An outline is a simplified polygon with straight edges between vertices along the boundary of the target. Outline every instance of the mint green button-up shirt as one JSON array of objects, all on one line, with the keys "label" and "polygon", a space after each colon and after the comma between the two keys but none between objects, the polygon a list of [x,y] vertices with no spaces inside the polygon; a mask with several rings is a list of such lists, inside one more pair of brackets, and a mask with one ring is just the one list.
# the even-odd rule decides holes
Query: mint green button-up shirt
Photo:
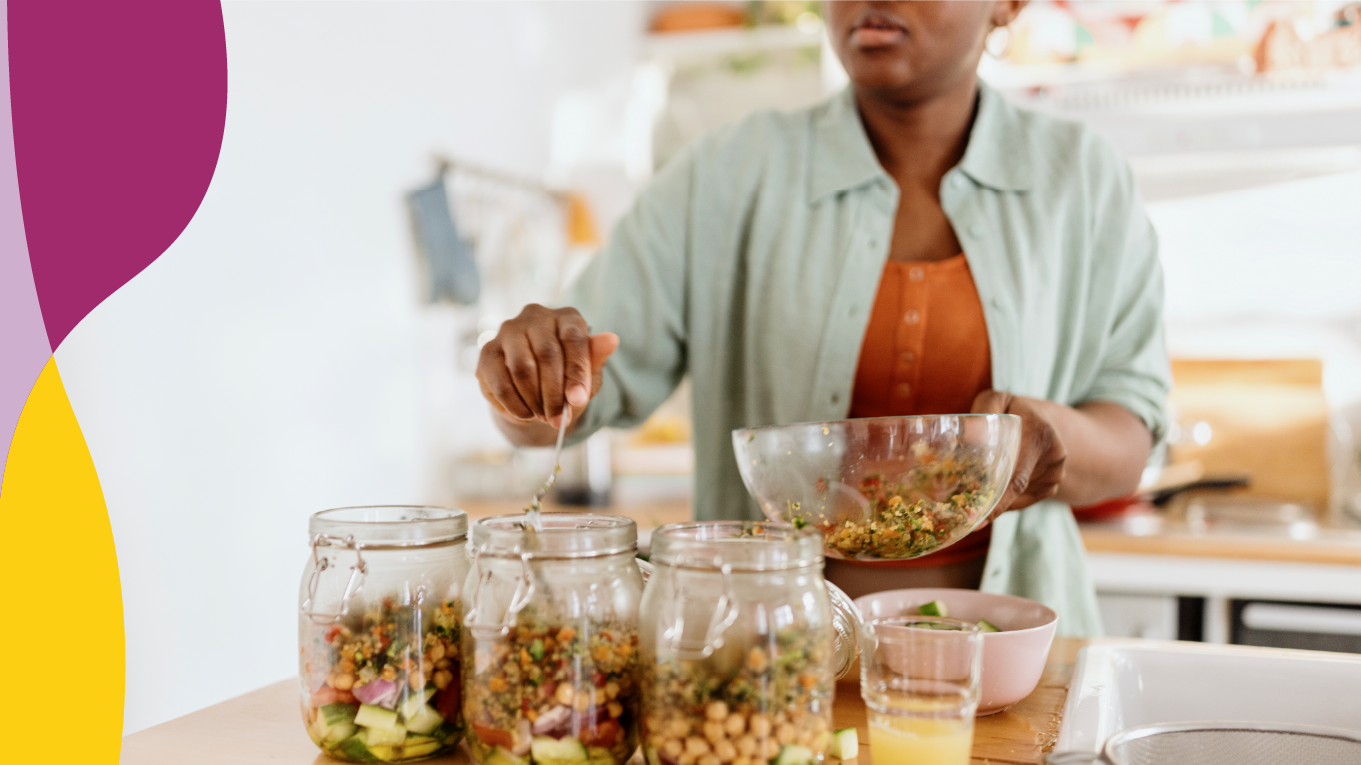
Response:
[{"label": "mint green button-up shirt", "polygon": [[[789,113],[763,112],[695,141],[664,167],[617,226],[608,244],[580,279],[569,298],[596,331],[616,332],[622,343],[604,369],[604,383],[573,436],[578,439],[603,426],[629,427],[640,423],[669,396],[687,372],[693,378],[695,515],[701,519],[758,518],[761,513],[744,488],[732,453],[730,431],[742,427],[846,418],[859,354],[893,232],[898,187],[879,165],[848,89],[813,108]],[[1071,405],[1092,400],[1113,401],[1131,410],[1160,438],[1170,377],[1161,325],[1163,286],[1155,235],[1141,207],[1130,172],[1111,147],[1085,127],[1016,108],[983,85],[965,157],[941,181],[940,200],[966,255],[985,312],[994,388]],[[1066,504],[1050,500],[997,518],[981,589],[1036,599],[1060,612],[1059,634],[1094,636],[1102,631],[1078,529]]]}]

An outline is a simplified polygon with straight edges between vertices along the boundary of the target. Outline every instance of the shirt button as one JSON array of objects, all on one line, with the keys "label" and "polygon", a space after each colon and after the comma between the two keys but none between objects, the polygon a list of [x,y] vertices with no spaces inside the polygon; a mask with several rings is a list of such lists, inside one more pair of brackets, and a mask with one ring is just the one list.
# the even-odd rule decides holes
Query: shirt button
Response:
[{"label": "shirt button", "polygon": [[915,362],[916,356],[914,352],[908,351],[901,354],[900,359],[903,364],[909,365]]},{"label": "shirt button", "polygon": [[910,325],[914,325],[918,323],[920,319],[919,312],[915,309],[909,309],[904,316],[904,321]]},{"label": "shirt button", "polygon": [[919,282],[923,280],[925,276],[925,272],[922,267],[916,266],[918,267],[912,267],[909,271],[909,277],[911,281]]},{"label": "shirt button", "polygon": [[840,397],[838,393],[832,393],[830,399],[831,397],[831,404],[835,404],[839,403]]},{"label": "shirt button", "polygon": [[867,241],[868,247],[872,249],[876,248],[878,243],[877,238],[871,236]]},{"label": "shirt button", "polygon": [[978,223],[970,224],[969,231],[970,235],[975,238],[980,238],[983,234],[983,229],[982,225]]},{"label": "shirt button", "polygon": [[908,398],[911,392],[911,388],[909,384],[903,383],[895,386],[895,395],[900,398]]}]

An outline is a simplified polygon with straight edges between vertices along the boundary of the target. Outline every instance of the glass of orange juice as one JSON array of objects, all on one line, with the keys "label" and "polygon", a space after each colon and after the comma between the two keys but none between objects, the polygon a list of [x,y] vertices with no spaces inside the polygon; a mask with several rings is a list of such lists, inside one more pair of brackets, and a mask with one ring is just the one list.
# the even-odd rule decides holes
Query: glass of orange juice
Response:
[{"label": "glass of orange juice", "polygon": [[983,634],[976,625],[954,619],[916,616],[872,618],[863,624],[861,643],[861,692],[868,708],[871,755],[875,763],[898,765],[969,765],[975,713],[978,705]]}]

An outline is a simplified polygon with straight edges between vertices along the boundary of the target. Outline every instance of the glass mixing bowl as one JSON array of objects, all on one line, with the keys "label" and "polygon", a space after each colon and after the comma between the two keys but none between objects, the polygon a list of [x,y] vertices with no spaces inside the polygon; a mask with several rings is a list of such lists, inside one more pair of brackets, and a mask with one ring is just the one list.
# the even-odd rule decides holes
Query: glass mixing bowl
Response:
[{"label": "glass mixing bowl", "polygon": [[1021,419],[1013,414],[979,414],[873,418],[740,429],[732,431],[734,448],[742,478],[768,518],[820,529],[828,557],[874,560],[915,558],[945,548],[967,535],[990,515],[1011,479],[1019,450]]}]

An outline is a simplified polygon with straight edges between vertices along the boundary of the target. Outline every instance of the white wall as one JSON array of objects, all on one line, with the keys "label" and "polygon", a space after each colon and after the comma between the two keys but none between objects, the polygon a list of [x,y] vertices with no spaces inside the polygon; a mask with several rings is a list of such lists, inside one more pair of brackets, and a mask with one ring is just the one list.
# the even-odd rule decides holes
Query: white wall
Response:
[{"label": "white wall", "polygon": [[[224,3],[230,75],[228,117],[219,167],[203,205],[185,232],[159,260],[94,311],[57,350],[58,364],[97,467],[111,516],[122,580],[127,644],[126,732],[132,732],[294,674],[297,582],[306,556],[306,517],[318,509],[345,504],[419,502],[428,496],[422,384],[421,322],[402,192],[430,179],[432,149],[529,176],[542,176],[548,162],[550,117],[557,95],[619,73],[632,59],[644,15],[639,3]],[[467,427],[487,427],[481,403],[466,397],[462,418]]]}]

